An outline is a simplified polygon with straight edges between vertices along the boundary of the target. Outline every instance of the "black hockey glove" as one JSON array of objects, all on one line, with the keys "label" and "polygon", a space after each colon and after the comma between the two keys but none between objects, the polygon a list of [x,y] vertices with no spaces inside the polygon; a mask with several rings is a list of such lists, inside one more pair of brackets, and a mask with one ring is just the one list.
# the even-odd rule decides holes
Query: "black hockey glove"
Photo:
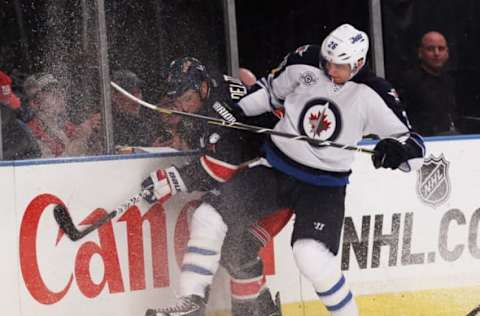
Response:
[{"label": "black hockey glove", "polygon": [[402,143],[395,139],[391,138],[385,138],[378,142],[374,149],[375,152],[372,156],[372,161],[375,168],[386,168],[397,169],[401,164],[409,159],[408,153],[405,147]]}]

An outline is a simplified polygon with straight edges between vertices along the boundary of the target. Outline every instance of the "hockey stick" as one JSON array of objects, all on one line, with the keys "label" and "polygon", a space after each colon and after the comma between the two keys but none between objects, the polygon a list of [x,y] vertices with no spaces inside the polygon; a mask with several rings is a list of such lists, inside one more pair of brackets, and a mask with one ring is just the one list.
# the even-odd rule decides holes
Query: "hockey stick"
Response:
[{"label": "hockey stick", "polygon": [[480,314],[480,305],[478,306],[468,313],[466,316],[475,316]]},{"label": "hockey stick", "polygon": [[178,115],[191,118],[207,120],[209,124],[214,125],[242,130],[260,134],[265,134],[288,138],[294,140],[298,140],[307,142],[312,145],[321,146],[329,146],[341,149],[348,150],[370,154],[374,154],[373,150],[351,145],[342,144],[334,142],[314,139],[304,135],[298,135],[277,131],[270,129],[257,126],[249,125],[238,122],[229,122],[224,120],[195,113],[182,112],[182,111],[166,109],[154,105],[137,98],[113,82],[111,82],[112,87],[132,100],[148,108],[161,113]]},{"label": "hockey stick", "polygon": [[[144,190],[131,197],[126,201],[114,210],[108,213],[83,230],[79,230],[75,225],[67,209],[64,205],[56,205],[54,208],[54,218],[59,226],[72,241],[76,241],[82,238],[117,216],[123,213],[132,206],[136,204],[146,196],[150,194],[148,190]],[[261,158],[256,158],[244,162],[238,165],[236,171],[255,166],[255,164],[261,164]]]},{"label": "hockey stick", "polygon": [[124,212],[132,206],[138,203],[143,197],[149,193],[148,189],[138,193],[131,197],[126,201],[114,210],[108,213],[83,230],[79,230],[75,225],[67,209],[64,205],[56,205],[54,208],[54,217],[56,221],[59,226],[64,232],[72,241],[76,241],[82,238],[91,232],[95,230],[118,215],[122,214]]}]

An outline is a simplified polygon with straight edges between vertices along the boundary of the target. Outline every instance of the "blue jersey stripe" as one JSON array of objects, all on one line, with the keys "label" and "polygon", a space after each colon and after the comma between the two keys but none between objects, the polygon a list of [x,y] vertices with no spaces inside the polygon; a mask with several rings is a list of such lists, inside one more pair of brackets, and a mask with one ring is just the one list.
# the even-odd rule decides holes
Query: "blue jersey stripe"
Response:
[{"label": "blue jersey stripe", "polygon": [[321,172],[320,170],[315,170],[316,173],[309,172],[308,170],[304,170],[286,161],[281,157],[276,152],[271,146],[270,144],[264,144],[263,149],[266,155],[266,159],[271,165],[274,168],[303,182],[311,184],[317,186],[344,186],[349,183],[348,179],[348,175],[340,176],[335,176],[327,174],[317,174]]}]

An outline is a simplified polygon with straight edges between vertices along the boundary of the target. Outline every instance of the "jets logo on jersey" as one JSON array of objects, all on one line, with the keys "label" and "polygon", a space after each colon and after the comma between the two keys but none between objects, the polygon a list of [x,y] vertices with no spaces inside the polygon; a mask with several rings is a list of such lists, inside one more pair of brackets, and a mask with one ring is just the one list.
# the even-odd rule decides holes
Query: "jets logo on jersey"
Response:
[{"label": "jets logo on jersey", "polygon": [[303,53],[307,51],[309,47],[309,45],[306,45],[302,46],[296,49],[295,53],[301,56],[303,56]]},{"label": "jets logo on jersey", "polygon": [[300,75],[300,83],[306,86],[310,86],[316,83],[318,79],[314,72],[308,71],[304,72]]},{"label": "jets logo on jersey", "polygon": [[299,118],[299,129],[300,133],[314,139],[334,141],[337,138],[341,129],[341,116],[337,105],[331,100],[323,98],[316,98],[306,103],[306,104]]}]

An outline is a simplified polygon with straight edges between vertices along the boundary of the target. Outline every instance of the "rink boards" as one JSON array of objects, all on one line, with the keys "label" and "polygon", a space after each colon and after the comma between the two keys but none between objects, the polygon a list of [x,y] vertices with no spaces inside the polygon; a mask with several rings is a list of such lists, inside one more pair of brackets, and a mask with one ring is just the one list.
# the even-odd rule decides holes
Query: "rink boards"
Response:
[{"label": "rink boards", "polygon": [[[87,224],[138,191],[140,182],[155,168],[184,163],[192,157],[163,154],[159,155],[93,157],[89,158],[8,163],[0,163],[0,194],[2,205],[0,228],[0,247],[2,254],[0,265],[0,296],[2,304],[2,314],[14,316],[27,315],[50,316],[116,315],[120,316],[143,315],[146,308],[170,303],[174,300],[182,252],[188,233],[188,218],[199,198],[199,194],[179,195],[162,205],[149,206],[143,202],[83,239],[73,243],[60,233],[52,215],[53,204],[65,203],[76,223]],[[347,276],[364,315],[415,316],[464,316],[480,304],[480,169],[477,152],[480,142],[476,137],[452,140],[435,139],[428,142],[427,161],[421,172],[405,174],[398,171],[374,170],[367,154],[357,154],[346,202],[346,214],[339,263]],[[290,249],[291,222],[264,252],[269,285],[273,291],[280,291],[284,315],[327,315],[318,301],[310,284],[298,274]],[[218,315],[225,315],[229,307],[229,284],[223,269],[215,279],[209,310]]]}]

